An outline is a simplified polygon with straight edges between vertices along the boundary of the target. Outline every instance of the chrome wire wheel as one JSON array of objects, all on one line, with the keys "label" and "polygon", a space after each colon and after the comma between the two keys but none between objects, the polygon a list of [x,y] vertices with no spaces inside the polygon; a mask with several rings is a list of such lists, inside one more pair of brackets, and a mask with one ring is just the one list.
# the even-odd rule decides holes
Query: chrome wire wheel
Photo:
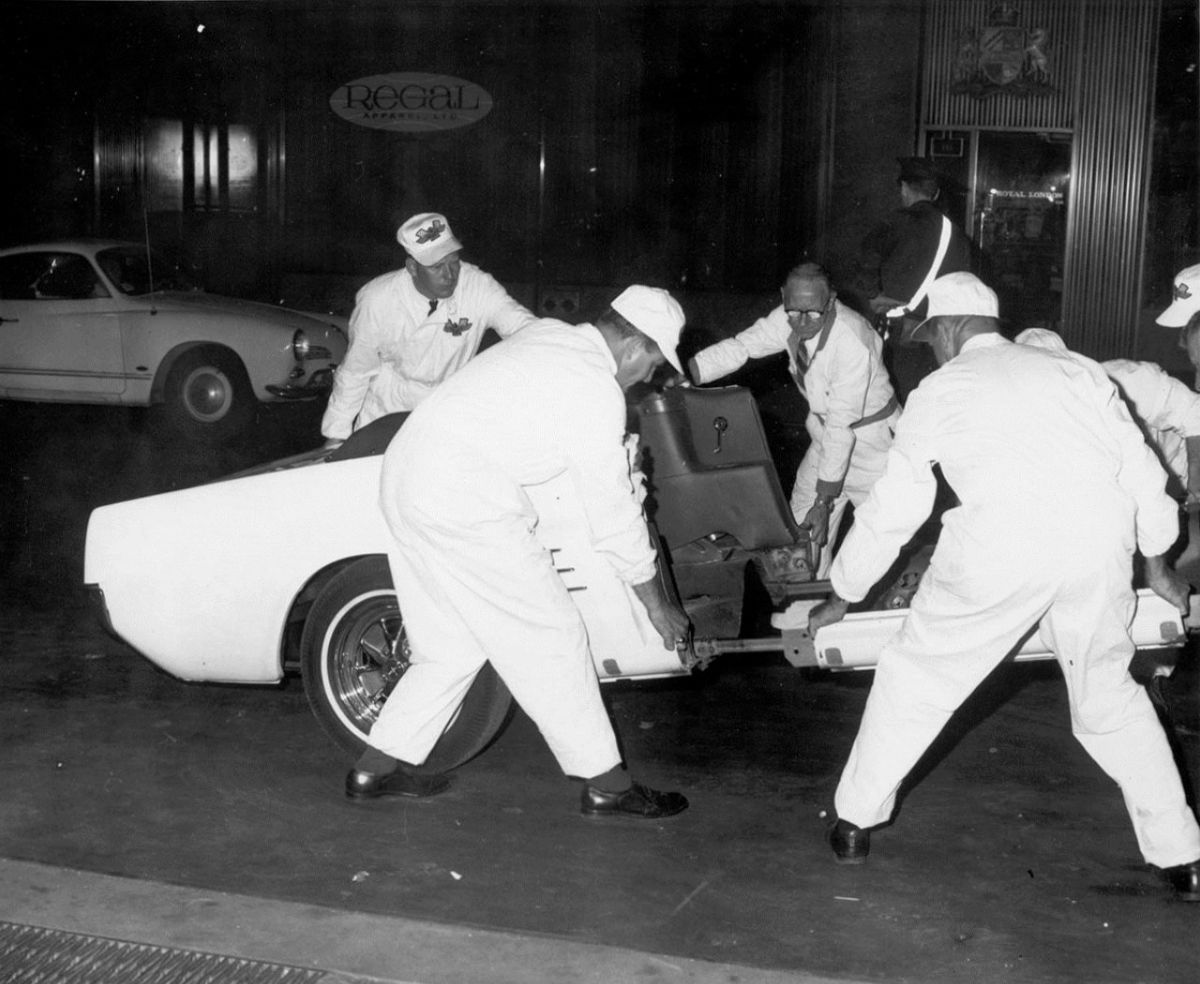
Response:
[{"label": "chrome wire wheel", "polygon": [[[353,756],[359,755],[388,697],[411,666],[412,656],[402,614],[393,588],[386,556],[367,556],[353,562],[333,576],[319,592],[306,618],[301,640],[301,671],[308,703],[322,728],[336,744]],[[478,754],[494,740],[512,715],[512,697],[489,663],[483,666],[421,768],[430,773],[454,768]]]},{"label": "chrome wire wheel", "polygon": [[378,591],[358,598],[347,605],[330,623],[323,649],[326,655],[322,662],[322,684],[348,727],[366,736],[395,685],[410,665],[411,656],[401,615],[393,591]]}]

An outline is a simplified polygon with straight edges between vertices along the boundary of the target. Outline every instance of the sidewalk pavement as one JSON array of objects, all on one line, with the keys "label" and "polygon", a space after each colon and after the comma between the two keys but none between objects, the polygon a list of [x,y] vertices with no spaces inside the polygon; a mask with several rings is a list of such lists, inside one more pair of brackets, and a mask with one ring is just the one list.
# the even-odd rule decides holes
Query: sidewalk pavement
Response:
[{"label": "sidewalk pavement", "polygon": [[[0,859],[0,921],[69,933],[321,971],[326,984],[616,984],[653,981],[668,984],[856,984],[852,981],[664,956],[629,949],[345,911],[320,906],[288,903],[67,869],[30,862]],[[3,966],[7,958],[0,950],[0,976],[16,968]],[[172,984],[168,976],[146,984]]]}]

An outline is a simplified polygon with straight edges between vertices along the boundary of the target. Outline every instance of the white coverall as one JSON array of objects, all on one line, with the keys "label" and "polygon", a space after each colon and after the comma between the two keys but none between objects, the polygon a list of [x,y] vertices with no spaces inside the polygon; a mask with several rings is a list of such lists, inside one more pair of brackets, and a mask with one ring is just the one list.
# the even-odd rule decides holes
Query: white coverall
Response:
[{"label": "white coverall", "polygon": [[1153,363],[1118,359],[1103,362],[1101,366],[1118,387],[1147,431],[1147,436],[1159,450],[1163,462],[1187,490],[1189,481],[1186,439],[1200,436],[1200,395]]},{"label": "white coverall", "polygon": [[586,778],[601,774],[621,761],[589,652],[584,623],[549,555],[533,534],[538,517],[524,489],[567,473],[579,492],[593,545],[625,582],[638,585],[655,577],[656,564],[624,440],[627,409],[609,347],[595,327],[544,319],[481,354],[433,393],[409,418],[385,452],[381,483],[381,506],[392,536],[390,566],[412,649],[412,664],[388,699],[370,734],[370,745],[413,765],[424,761],[485,661],[490,661],[519,704],[539,728],[565,774]]},{"label": "white coverall", "polygon": [[884,474],[861,509],[831,569],[833,588],[847,601],[861,600],[931,510],[936,488],[932,465],[937,462],[962,504],[946,513],[938,545],[900,631],[882,651],[859,731],[836,793],[837,815],[863,828],[889,819],[899,785],[960,704],[1039,620],[1042,638],[1055,653],[1066,680],[1074,734],[1089,754],[1120,785],[1143,857],[1164,868],[1200,858],[1200,829],[1188,806],[1170,749],[1146,692],[1126,672],[1134,647],[1128,631],[1136,601],[1131,585],[1134,548],[1151,557],[1169,549],[1178,532],[1177,506],[1164,492],[1165,474],[1101,366],[1082,357],[1043,351],[987,334],[969,338],[958,355],[921,382],[905,407]]},{"label": "white coverall", "polygon": [[809,407],[805,425],[811,442],[798,468],[789,504],[797,521],[802,521],[820,493],[836,496],[829,518],[827,538],[815,576],[824,579],[832,559],[832,547],[848,502],[860,506],[883,470],[900,410],[882,359],[882,340],[863,317],[836,300],[836,317],[824,331],[803,342],[792,331],[782,304],[736,335],[701,350],[694,357],[699,374],[698,383],[710,382],[736,371],[749,360],[787,351],[790,371]]},{"label": "white coverall", "polygon": [[[1101,363],[1102,368],[1115,383],[1133,412],[1134,420],[1143,427],[1146,437],[1157,450],[1161,463],[1177,478],[1185,494],[1190,488],[1188,456],[1186,441],[1200,435],[1200,395],[1153,363],[1116,359]],[[1041,328],[1029,328],[1017,335],[1015,341],[1053,351],[1073,354],[1057,332]]]},{"label": "white coverall", "polygon": [[477,353],[485,330],[491,328],[505,338],[535,320],[534,315],[511,297],[493,277],[470,263],[462,262],[456,289],[450,298],[440,299],[435,310],[430,313],[430,299],[419,293],[405,268],[375,278],[360,289],[349,324],[349,348],[335,375],[333,387],[320,427],[323,437],[343,440],[353,431],[388,413],[411,410]]}]

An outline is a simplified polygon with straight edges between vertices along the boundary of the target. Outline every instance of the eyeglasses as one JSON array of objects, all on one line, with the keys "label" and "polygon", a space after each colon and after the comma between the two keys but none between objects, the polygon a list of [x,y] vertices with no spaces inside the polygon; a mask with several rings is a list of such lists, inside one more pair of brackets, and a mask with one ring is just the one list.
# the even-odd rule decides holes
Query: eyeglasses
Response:
[{"label": "eyeglasses", "polygon": [[828,312],[833,302],[834,298],[831,296],[824,306],[824,307],[818,310],[784,309],[785,315],[790,319],[800,319],[810,322],[818,320]]}]

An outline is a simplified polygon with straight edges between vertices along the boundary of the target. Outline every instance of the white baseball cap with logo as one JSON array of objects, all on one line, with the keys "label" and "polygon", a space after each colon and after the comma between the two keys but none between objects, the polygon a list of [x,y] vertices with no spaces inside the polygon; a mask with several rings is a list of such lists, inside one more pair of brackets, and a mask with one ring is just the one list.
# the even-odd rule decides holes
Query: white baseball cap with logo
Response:
[{"label": "white baseball cap with logo", "polygon": [[444,215],[430,212],[417,214],[405,221],[399,228],[397,234],[397,241],[415,261],[423,266],[430,266],[439,262],[451,253],[461,250],[463,246],[454,235]]},{"label": "white baseball cap with logo", "polygon": [[682,374],[683,368],[676,350],[685,321],[685,315],[679,303],[664,289],[638,285],[628,287],[612,301],[610,307],[628,321],[636,328],[656,342],[669,364]]},{"label": "white baseball cap with logo", "polygon": [[1200,309],[1200,263],[1180,271],[1174,279],[1173,301],[1155,320],[1158,325],[1171,328],[1181,328],[1186,326],[1190,320]]},{"label": "white baseball cap with logo", "polygon": [[999,318],[998,298],[994,291],[971,273],[960,272],[945,275],[934,280],[927,293],[927,311],[925,320],[916,325],[906,336],[904,340],[914,342],[927,340],[932,320],[940,316],[977,317]]}]

